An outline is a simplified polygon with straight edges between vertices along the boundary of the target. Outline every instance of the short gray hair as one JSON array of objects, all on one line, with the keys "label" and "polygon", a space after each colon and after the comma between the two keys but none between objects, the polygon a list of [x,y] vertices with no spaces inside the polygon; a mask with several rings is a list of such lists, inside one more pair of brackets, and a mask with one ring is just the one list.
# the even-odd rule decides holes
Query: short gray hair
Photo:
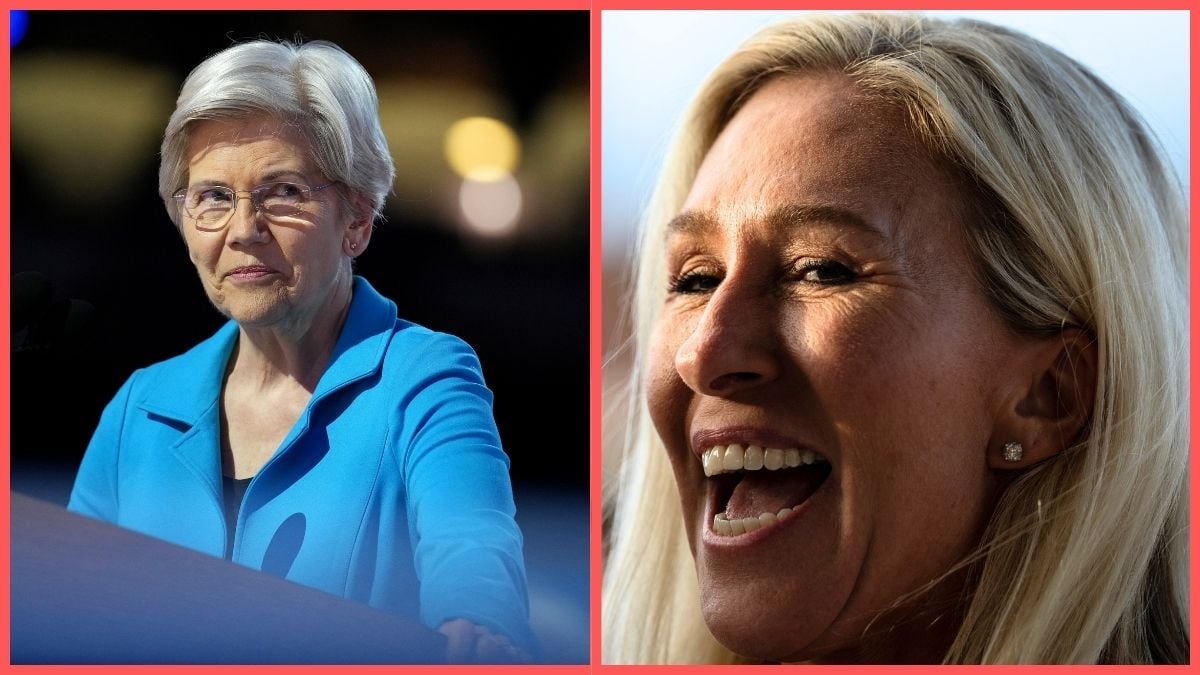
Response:
[{"label": "short gray hair", "polygon": [[162,140],[158,190],[174,223],[180,224],[179,206],[171,195],[187,183],[188,165],[186,155],[190,128],[204,120],[247,118],[265,114],[295,124],[309,144],[314,162],[326,177],[343,184],[369,201],[373,217],[379,215],[394,178],[394,165],[379,121],[377,97],[373,81],[360,63],[335,44],[323,40],[299,44],[259,40],[233,45],[207,58],[189,74],[182,87]]}]

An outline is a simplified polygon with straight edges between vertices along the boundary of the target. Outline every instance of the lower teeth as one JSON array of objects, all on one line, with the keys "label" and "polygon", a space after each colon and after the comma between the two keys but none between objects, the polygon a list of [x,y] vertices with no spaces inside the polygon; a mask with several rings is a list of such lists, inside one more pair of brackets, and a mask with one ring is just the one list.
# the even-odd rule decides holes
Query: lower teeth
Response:
[{"label": "lower teeth", "polygon": [[725,513],[719,513],[714,516],[713,531],[717,534],[723,536],[734,536],[749,532],[778,523],[792,514],[794,508],[784,508],[775,513],[765,512],[757,516],[730,520]]}]

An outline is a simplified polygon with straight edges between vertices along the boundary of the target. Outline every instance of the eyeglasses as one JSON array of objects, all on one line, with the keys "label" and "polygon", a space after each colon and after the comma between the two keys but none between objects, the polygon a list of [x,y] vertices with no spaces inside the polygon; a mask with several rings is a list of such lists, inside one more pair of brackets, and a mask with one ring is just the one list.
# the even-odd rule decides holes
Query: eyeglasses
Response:
[{"label": "eyeglasses", "polygon": [[335,181],[315,188],[292,182],[274,182],[259,186],[247,191],[237,191],[225,186],[202,185],[180,189],[171,196],[181,203],[185,211],[193,220],[197,229],[204,231],[219,231],[227,225],[236,209],[240,195],[249,195],[254,209],[269,219],[292,217],[306,212],[306,207],[311,200],[311,194],[335,185]]}]

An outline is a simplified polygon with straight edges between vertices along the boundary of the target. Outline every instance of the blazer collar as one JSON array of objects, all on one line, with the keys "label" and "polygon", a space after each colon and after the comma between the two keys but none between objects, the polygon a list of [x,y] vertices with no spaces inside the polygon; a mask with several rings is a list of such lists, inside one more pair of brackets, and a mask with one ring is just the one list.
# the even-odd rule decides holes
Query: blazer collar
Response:
[{"label": "blazer collar", "polygon": [[[230,320],[212,336],[185,353],[149,369],[144,396],[136,403],[142,410],[195,426],[203,416],[217,405],[228,361],[239,336],[238,324]],[[364,278],[355,276],[350,308],[328,365],[313,393],[312,402],[328,393],[371,374],[380,367],[396,322],[396,306],[377,292]]]}]

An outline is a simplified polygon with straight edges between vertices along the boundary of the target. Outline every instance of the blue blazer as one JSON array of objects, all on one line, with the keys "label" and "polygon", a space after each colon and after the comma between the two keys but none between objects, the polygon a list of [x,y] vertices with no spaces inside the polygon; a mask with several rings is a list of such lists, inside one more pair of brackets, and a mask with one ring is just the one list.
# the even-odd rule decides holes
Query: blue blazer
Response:
[{"label": "blue blazer", "polygon": [[[356,277],[349,312],[327,368],[293,429],[246,489],[233,540],[232,560],[326,592],[418,618],[431,629],[456,617],[486,625],[528,649],[532,648],[521,533],[517,526],[508,469],[492,413],[492,398],[473,350],[460,339],[398,319],[395,305]],[[84,457],[69,502],[68,509],[215,556],[226,555],[220,439],[220,393],[227,362],[238,339],[239,327],[232,321],[187,353],[135,372],[107,406]]]}]

